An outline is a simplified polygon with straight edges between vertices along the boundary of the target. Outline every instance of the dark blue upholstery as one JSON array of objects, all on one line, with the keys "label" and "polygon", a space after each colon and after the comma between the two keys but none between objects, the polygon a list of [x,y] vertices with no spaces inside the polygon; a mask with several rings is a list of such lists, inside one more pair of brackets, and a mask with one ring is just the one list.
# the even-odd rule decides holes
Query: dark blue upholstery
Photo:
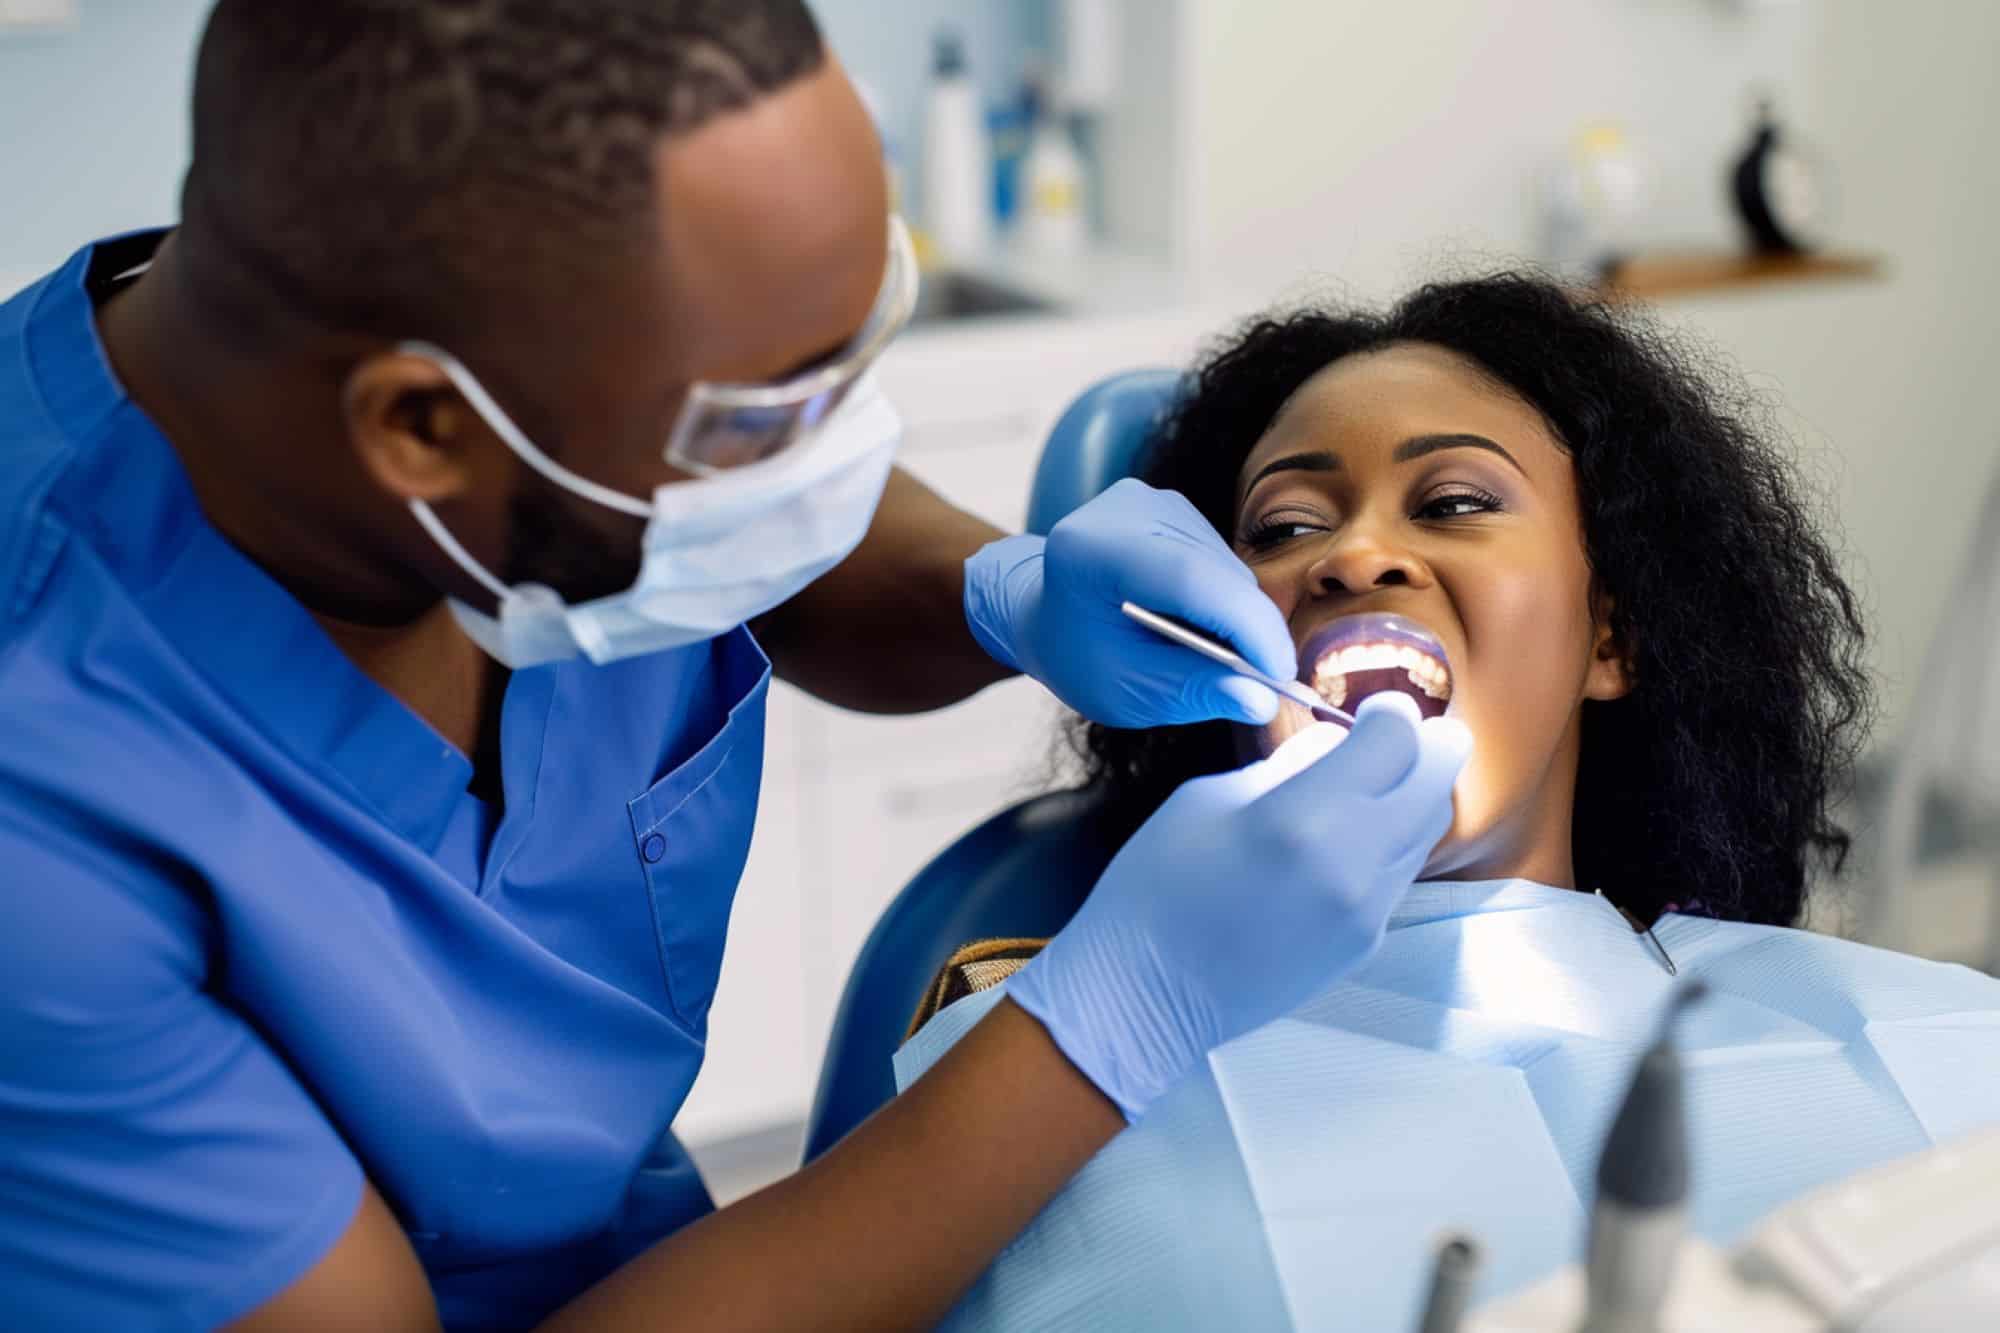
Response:
[{"label": "dark blue upholstery", "polygon": [[[993,817],[944,850],[898,894],[871,932],[854,965],[835,1016],[807,1129],[804,1159],[817,1157],[895,1094],[891,1057],[937,971],[952,952],[967,942],[986,938],[1050,936],[1067,923],[1115,850],[1086,794],[1061,791],[1029,799]],[[1029,530],[1045,534],[1059,518],[1129,473],[1141,448],[1181,380],[1177,371],[1147,370],[1116,375],[1083,393],[1053,428],[1037,468],[1029,514]]]},{"label": "dark blue upholstery", "polygon": [[1096,834],[1088,797],[1076,792],[1058,792],[1032,798],[1000,813],[955,842],[921,871],[887,908],[859,953],[836,1015],[805,1140],[805,1160],[818,1156],[895,1094],[891,1059],[938,969],[957,948],[973,940],[1007,937],[1048,937],[1066,925],[1116,848]]},{"label": "dark blue upholstery", "polygon": [[1133,471],[1139,453],[1182,380],[1181,372],[1164,369],[1126,371],[1096,384],[1079,396],[1052,429],[1032,485],[1027,524],[1029,532],[1046,535],[1059,519]]}]

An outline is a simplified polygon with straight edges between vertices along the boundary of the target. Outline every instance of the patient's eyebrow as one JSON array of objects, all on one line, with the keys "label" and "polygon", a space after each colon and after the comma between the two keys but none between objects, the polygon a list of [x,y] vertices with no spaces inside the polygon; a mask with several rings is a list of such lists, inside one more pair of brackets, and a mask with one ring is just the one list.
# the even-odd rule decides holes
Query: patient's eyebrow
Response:
[{"label": "patient's eyebrow", "polygon": [[1266,465],[1255,474],[1243,488],[1243,493],[1246,497],[1264,478],[1275,473],[1285,471],[1330,472],[1339,470],[1342,465],[1338,456],[1326,451],[1312,451],[1283,456]]},{"label": "patient's eyebrow", "polygon": [[1499,455],[1525,476],[1525,470],[1509,452],[1496,442],[1486,437],[1469,433],[1449,433],[1418,436],[1404,441],[1393,452],[1392,461],[1400,463],[1414,460],[1439,451],[1460,448],[1480,449]]}]

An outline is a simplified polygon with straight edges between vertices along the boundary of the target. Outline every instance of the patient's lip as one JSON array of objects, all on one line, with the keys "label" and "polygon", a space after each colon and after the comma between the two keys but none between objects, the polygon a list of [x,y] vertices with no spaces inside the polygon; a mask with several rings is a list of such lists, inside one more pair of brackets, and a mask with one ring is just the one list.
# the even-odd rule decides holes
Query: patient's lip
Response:
[{"label": "patient's lip", "polygon": [[1318,628],[1306,639],[1298,654],[1301,680],[1310,683],[1314,667],[1329,653],[1355,644],[1385,642],[1405,645],[1430,654],[1449,669],[1449,657],[1439,637],[1417,621],[1396,613],[1372,612],[1343,616]]},{"label": "patient's lip", "polygon": [[1395,666],[1356,671],[1341,677],[1333,683],[1343,697],[1329,701],[1352,710],[1362,697],[1388,687],[1410,694],[1428,717],[1444,712],[1451,693],[1451,661],[1439,637],[1420,623],[1395,613],[1375,612],[1344,616],[1320,627],[1307,637],[1298,655],[1301,681],[1324,693],[1319,678],[1322,663],[1343,650],[1364,645],[1385,645],[1412,650],[1434,661],[1443,671],[1442,695],[1431,692],[1438,686],[1434,673],[1427,676],[1429,684],[1420,684],[1408,670]]}]

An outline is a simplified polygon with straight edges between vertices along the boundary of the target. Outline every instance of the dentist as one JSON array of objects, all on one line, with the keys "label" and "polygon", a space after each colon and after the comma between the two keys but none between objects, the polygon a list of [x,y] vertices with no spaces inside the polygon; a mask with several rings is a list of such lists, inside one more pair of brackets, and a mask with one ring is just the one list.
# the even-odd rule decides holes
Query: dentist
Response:
[{"label": "dentist", "polygon": [[[178,228],[99,241],[0,308],[0,1290],[12,1327],[318,1329],[887,1327],[930,1322],[1102,1143],[1214,1046],[1283,1012],[1360,961],[1448,820],[1463,730],[1373,706],[1335,754],[1317,733],[1257,766],[1190,784],[1121,851],[1078,916],[951,1059],[807,1170],[719,1213],[668,1128],[699,1069],[731,897],[751,839],[771,672],[857,709],[932,708],[1022,670],[1095,719],[1133,726],[1272,713],[1274,698],[1125,623],[1126,597],[1208,627],[1274,674],[1295,671],[1286,627],[1227,549],[1180,498],[1122,484],[1042,539],[999,535],[892,468],[899,423],[866,370],[909,314],[915,276],[864,110],[797,0],[220,0],[199,49],[193,151]],[[1321,826],[1350,831],[1328,860]]]}]

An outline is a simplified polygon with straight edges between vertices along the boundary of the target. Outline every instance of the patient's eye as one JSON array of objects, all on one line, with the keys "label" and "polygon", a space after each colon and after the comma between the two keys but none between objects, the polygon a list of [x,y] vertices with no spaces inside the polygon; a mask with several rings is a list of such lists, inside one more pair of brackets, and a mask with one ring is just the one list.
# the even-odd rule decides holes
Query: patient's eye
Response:
[{"label": "patient's eye", "polygon": [[1431,494],[1418,508],[1415,517],[1422,519],[1454,519],[1479,514],[1500,512],[1504,507],[1500,497],[1477,487],[1463,486]]},{"label": "patient's eye", "polygon": [[1281,510],[1263,516],[1247,527],[1239,538],[1239,542],[1254,552],[1267,551],[1309,533],[1326,531],[1326,522],[1316,516]]}]

